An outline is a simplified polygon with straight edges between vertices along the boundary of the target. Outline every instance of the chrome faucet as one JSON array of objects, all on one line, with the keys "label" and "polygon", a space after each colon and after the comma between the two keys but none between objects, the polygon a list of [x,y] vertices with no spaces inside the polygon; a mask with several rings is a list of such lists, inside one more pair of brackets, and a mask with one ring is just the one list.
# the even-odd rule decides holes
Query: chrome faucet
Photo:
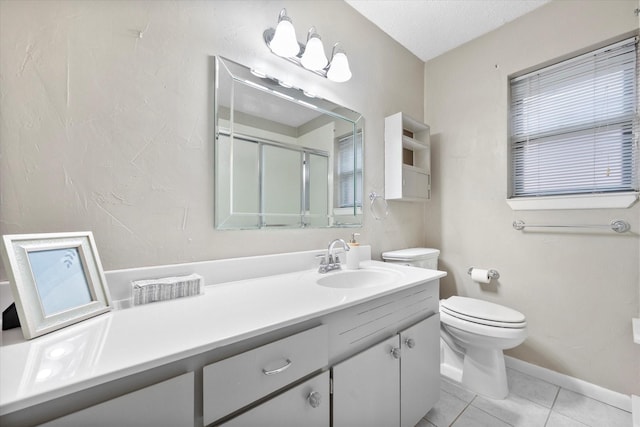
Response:
[{"label": "chrome faucet", "polygon": [[336,244],[341,244],[345,252],[350,250],[349,245],[342,239],[335,239],[330,243],[328,247],[326,256],[322,258],[318,271],[320,273],[326,273],[333,270],[337,270],[341,269],[340,260],[338,256],[333,254]]}]

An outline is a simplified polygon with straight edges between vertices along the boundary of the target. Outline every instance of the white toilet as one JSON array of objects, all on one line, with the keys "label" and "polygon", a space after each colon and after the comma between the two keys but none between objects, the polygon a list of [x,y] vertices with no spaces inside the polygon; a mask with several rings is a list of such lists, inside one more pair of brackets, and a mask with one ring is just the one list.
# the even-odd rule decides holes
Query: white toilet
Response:
[{"label": "white toilet", "polygon": [[[522,343],[527,338],[526,317],[517,311],[500,305],[477,299],[457,296],[453,296],[440,302],[441,340],[441,374],[462,384],[470,390],[490,398],[503,399],[508,395],[508,389],[503,350],[512,348]],[[382,253],[382,258],[387,262],[425,268],[436,269],[439,250],[429,248],[412,248]]]}]

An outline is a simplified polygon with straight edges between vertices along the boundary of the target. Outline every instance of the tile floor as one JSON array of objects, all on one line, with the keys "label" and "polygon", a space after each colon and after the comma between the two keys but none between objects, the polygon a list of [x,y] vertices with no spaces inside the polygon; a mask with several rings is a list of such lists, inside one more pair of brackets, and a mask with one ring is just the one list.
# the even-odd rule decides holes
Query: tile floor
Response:
[{"label": "tile floor", "polygon": [[511,369],[507,369],[510,393],[506,400],[493,400],[477,395],[446,379],[441,380],[441,397],[439,402],[421,421],[416,427],[512,427],[632,427],[632,418],[630,413]]}]

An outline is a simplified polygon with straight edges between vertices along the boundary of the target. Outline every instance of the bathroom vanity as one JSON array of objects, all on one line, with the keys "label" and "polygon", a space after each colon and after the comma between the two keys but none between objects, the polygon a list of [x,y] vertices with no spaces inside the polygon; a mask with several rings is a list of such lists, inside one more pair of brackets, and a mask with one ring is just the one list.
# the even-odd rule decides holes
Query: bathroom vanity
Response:
[{"label": "bathroom vanity", "polygon": [[130,280],[190,273],[202,274],[207,285],[203,295],[116,310],[29,341],[24,340],[19,329],[3,331],[0,352],[0,424],[10,426],[34,425],[59,426],[113,425],[203,426],[210,425],[241,426],[262,425],[348,426],[357,425],[414,426],[439,398],[439,345],[438,282],[445,272],[392,265],[370,260],[362,262],[362,270],[319,273],[312,267],[317,251],[108,272],[106,276],[115,301],[126,295]]}]

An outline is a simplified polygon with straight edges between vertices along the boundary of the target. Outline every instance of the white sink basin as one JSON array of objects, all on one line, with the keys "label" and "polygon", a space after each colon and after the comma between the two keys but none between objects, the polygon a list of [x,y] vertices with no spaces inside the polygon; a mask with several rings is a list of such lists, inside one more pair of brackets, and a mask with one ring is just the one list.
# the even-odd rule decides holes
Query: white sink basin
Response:
[{"label": "white sink basin", "polygon": [[328,273],[316,281],[318,285],[327,287],[348,289],[349,288],[362,288],[392,284],[401,277],[400,273],[391,270],[377,269],[361,269],[357,270],[345,270]]}]

